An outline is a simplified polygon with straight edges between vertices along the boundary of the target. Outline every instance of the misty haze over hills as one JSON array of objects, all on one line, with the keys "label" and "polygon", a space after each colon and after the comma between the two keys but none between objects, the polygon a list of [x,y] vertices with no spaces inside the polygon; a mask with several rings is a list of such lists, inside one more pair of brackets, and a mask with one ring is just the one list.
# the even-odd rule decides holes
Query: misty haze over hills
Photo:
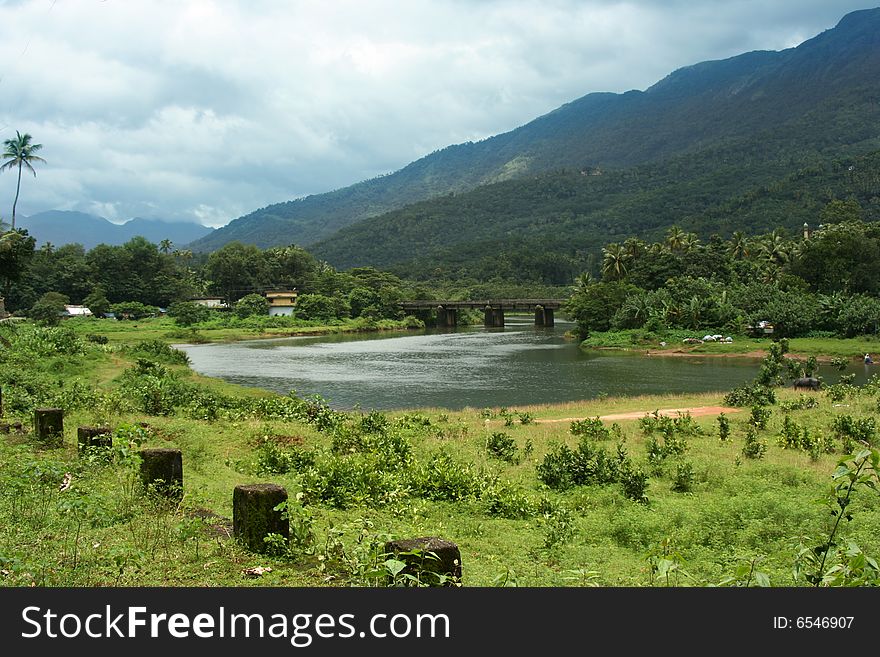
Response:
[{"label": "misty haze over hills", "polygon": [[17,222],[17,227],[25,228],[37,241],[38,246],[48,242],[57,246],[72,243],[78,243],[88,250],[101,243],[112,245],[121,245],[136,236],[142,236],[152,242],[157,244],[166,239],[170,240],[178,249],[190,242],[209,235],[214,229],[196,224],[183,222],[165,222],[155,219],[134,218],[123,224],[115,224],[102,217],[81,212],[52,210],[21,218]]}]

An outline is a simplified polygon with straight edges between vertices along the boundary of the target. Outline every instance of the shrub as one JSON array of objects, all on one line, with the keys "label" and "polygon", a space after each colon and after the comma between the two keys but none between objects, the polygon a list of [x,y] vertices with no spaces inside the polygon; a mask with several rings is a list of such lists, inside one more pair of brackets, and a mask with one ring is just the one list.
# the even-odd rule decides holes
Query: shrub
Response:
[{"label": "shrub", "polygon": [[818,407],[819,403],[817,398],[813,396],[800,395],[798,399],[794,400],[780,402],[779,407],[782,412],[789,412],[797,410],[804,410]]},{"label": "shrub", "polygon": [[305,502],[316,500],[340,509],[363,505],[376,507],[386,505],[407,495],[407,488],[396,473],[385,469],[381,460],[373,455],[365,454],[336,455],[330,454],[321,459],[316,459],[314,466],[307,468],[301,478]]},{"label": "shrub", "polygon": [[620,479],[624,495],[630,499],[640,503],[648,503],[647,493],[648,483],[648,475],[638,468],[631,467],[628,463],[621,471]]},{"label": "shrub", "polygon": [[874,417],[855,418],[848,415],[842,415],[834,418],[831,429],[837,439],[841,440],[843,451],[849,454],[853,452],[855,448],[855,442],[859,441],[869,445],[873,445],[876,439],[876,421]]},{"label": "shrub", "polygon": [[764,406],[776,404],[776,397],[773,389],[764,385],[755,384],[736,387],[724,397],[724,403],[729,406],[739,407],[754,406]]},{"label": "shrub", "polygon": [[146,305],[142,303],[133,301],[129,302],[121,302],[113,305],[111,308],[118,318],[138,319],[153,316],[158,313],[158,308],[154,306]]},{"label": "shrub", "polygon": [[509,482],[495,483],[488,486],[482,494],[482,500],[489,515],[511,519],[524,519],[533,516],[536,511],[534,504],[527,494]]},{"label": "shrub", "polygon": [[269,302],[263,295],[254,293],[244,296],[235,303],[234,310],[236,316],[243,319],[253,316],[264,316],[268,314],[269,308]]},{"label": "shrub", "polygon": [[187,327],[199,323],[207,321],[212,316],[212,311],[208,308],[195,302],[186,301],[172,303],[168,309],[168,316],[173,318],[176,324],[180,326]]},{"label": "shrub", "polygon": [[751,408],[750,420],[748,421],[757,428],[761,430],[766,429],[767,423],[771,415],[771,410],[760,406],[756,405]]},{"label": "shrub", "polygon": [[480,498],[484,486],[487,482],[482,473],[477,472],[468,465],[457,462],[451,455],[443,450],[432,455],[427,462],[420,465],[412,474],[413,489],[420,496],[434,500],[459,501],[467,499],[476,499]]},{"label": "shrub", "polygon": [[69,298],[65,295],[55,292],[45,292],[40,298],[29,310],[28,315],[37,322],[49,326],[55,326],[59,324],[61,318],[65,311],[65,305],[69,303]]},{"label": "shrub", "polygon": [[172,347],[166,343],[160,340],[145,340],[139,342],[132,346],[128,346],[123,349],[127,352],[132,355],[143,357],[159,362],[176,365],[186,365],[190,362],[187,354],[183,351]]},{"label": "shrub", "polygon": [[685,461],[677,463],[676,472],[671,489],[676,492],[691,492],[695,478],[694,470],[692,464]]},{"label": "shrub", "polygon": [[599,440],[607,440],[612,438],[612,434],[611,430],[607,428],[599,418],[587,418],[583,420],[575,420],[570,423],[570,433],[575,436],[583,436]]},{"label": "shrub", "polygon": [[618,444],[616,455],[610,456],[602,447],[597,447],[584,436],[575,451],[564,445],[558,445],[545,455],[544,459],[535,467],[539,480],[551,489],[562,491],[581,485],[599,485],[620,482],[622,473],[627,469],[632,469],[631,463],[622,444]]},{"label": "shrub", "polygon": [[747,426],[745,443],[742,452],[746,458],[755,459],[762,459],[766,451],[767,447],[765,442],[759,440],[756,427],[751,424]]},{"label": "shrub", "polygon": [[491,456],[510,463],[515,463],[519,460],[517,454],[517,446],[513,438],[507,434],[502,432],[496,432],[486,437],[486,450]]},{"label": "shrub", "polygon": [[257,474],[284,474],[291,471],[300,472],[315,464],[315,458],[312,452],[295,446],[287,448],[283,448],[267,436],[256,450],[257,464]]}]

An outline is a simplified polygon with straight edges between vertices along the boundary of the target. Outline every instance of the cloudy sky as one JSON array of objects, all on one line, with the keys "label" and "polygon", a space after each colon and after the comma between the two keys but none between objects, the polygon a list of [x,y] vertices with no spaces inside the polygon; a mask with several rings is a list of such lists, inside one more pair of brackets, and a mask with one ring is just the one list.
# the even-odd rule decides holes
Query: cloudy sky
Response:
[{"label": "cloudy sky", "polygon": [[[37,178],[23,178],[18,213],[27,215],[54,208],[91,212],[118,222],[137,216],[195,221],[216,227],[264,205],[326,191],[389,172],[444,146],[505,132],[588,92],[644,89],[676,68],[705,60],[725,58],[748,50],[789,48],[834,25],[846,12],[872,6],[868,1],[831,0],[265,0],[0,0],[0,141],[26,131],[43,147]],[[0,173],[0,217],[9,220],[15,187],[15,173]]]}]

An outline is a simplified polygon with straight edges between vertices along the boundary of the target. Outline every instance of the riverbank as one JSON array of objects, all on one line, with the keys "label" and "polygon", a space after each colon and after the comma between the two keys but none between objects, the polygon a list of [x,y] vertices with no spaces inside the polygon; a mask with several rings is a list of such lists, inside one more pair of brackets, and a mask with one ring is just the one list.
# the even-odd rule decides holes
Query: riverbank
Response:
[{"label": "riverbank", "polygon": [[[672,331],[667,333],[653,333],[640,330],[596,332],[580,343],[582,348],[588,350],[610,350],[637,353],[648,356],[693,357],[719,356],[753,358],[763,358],[773,340],[769,337],[760,338],[732,334],[732,342],[711,341],[685,342],[685,340],[699,340],[705,335],[701,332]],[[828,362],[833,358],[845,358],[854,361],[861,361],[866,353],[880,354],[880,339],[877,335],[852,338],[817,337],[789,338],[789,351],[787,355],[794,358],[814,357],[821,362]]]},{"label": "riverbank", "polygon": [[[817,545],[826,529],[827,508],[812,502],[825,496],[848,435],[833,428],[860,426],[864,436],[876,441],[876,390],[843,391],[843,399],[779,388],[778,401],[753,429],[749,408],[728,417],[730,435],[721,441],[717,416],[670,417],[667,424],[631,418],[573,425],[567,419],[723,404],[723,393],[608,398],[557,404],[447,410],[427,408],[388,413],[336,412],[317,402],[245,388],[194,375],[170,349],[94,343],[59,330],[3,328],[13,348],[0,352],[6,418],[31,427],[34,406],[55,405],[65,408],[64,445],[56,450],[39,447],[30,432],[0,436],[0,583],[12,586],[359,586],[380,584],[370,573],[383,570],[381,547],[387,537],[440,536],[456,542],[462,551],[463,585],[612,586],[743,584],[738,570],[751,564],[775,585],[806,585],[791,574],[802,540]],[[291,542],[269,556],[248,552],[228,536],[234,485],[258,481],[282,484],[291,495]],[[184,494],[181,504],[156,504],[138,493],[136,451],[143,447],[177,447],[183,452]],[[845,535],[872,556],[880,553],[880,508],[862,491],[855,497]],[[106,424],[113,430],[114,450],[81,455],[76,450],[76,426]],[[779,441],[793,421],[804,440],[828,439],[812,453],[809,443]],[[665,554],[676,563],[668,582],[653,568]],[[244,571],[255,566],[272,568],[260,577],[248,577]],[[761,448],[748,449],[752,432]]]},{"label": "riverbank", "polygon": [[288,337],[329,335],[343,333],[367,333],[387,331],[403,331],[424,328],[423,324],[410,318],[403,320],[341,320],[330,323],[313,322],[283,317],[240,320],[234,317],[188,327],[178,326],[170,317],[118,321],[113,319],[75,318],[64,320],[63,325],[70,327],[79,335],[86,336],[90,335],[103,336],[112,344],[134,343],[145,340],[160,340],[169,344],[178,343],[203,344],[207,343]]}]

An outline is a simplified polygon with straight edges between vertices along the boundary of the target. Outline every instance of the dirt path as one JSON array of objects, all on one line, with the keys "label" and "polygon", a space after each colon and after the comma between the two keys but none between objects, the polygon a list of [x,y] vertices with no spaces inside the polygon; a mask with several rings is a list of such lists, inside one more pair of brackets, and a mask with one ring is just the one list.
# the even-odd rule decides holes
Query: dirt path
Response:
[{"label": "dirt path", "polygon": [[[676,416],[680,414],[688,413],[693,417],[741,412],[741,409],[737,408],[718,406],[705,406],[701,407],[695,407],[668,409],[658,409],[659,415],[668,416]],[[599,416],[599,419],[610,421],[636,419],[653,414],[654,411],[634,411],[630,412]],[[552,423],[569,422],[586,419],[584,418],[564,418],[560,419],[538,419],[534,421],[537,423]]]}]

